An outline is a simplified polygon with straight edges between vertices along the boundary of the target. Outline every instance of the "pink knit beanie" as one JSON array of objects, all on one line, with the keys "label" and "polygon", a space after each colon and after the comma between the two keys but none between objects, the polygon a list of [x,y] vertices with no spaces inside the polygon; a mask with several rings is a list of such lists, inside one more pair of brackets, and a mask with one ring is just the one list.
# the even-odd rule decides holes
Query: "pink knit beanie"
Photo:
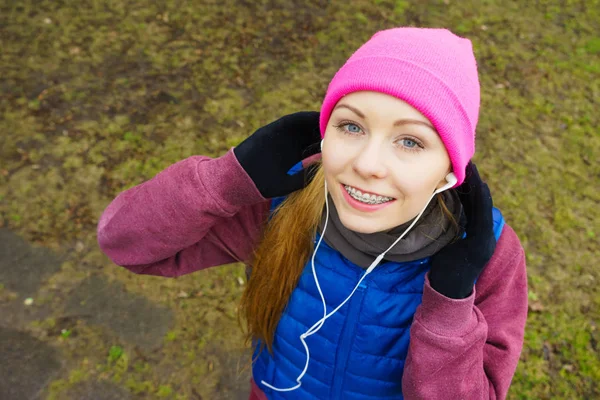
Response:
[{"label": "pink knit beanie", "polygon": [[476,62],[470,40],[459,37],[445,29],[413,28],[395,28],[378,32],[352,55],[336,74],[330,83],[321,108],[320,119],[321,137],[325,134],[326,127],[333,109],[342,97],[355,91],[376,91],[394,96],[408,103],[429,119],[436,129],[445,145],[452,163],[454,173],[458,180],[456,187],[465,180],[465,169],[475,150],[475,134],[480,102],[480,90]]}]

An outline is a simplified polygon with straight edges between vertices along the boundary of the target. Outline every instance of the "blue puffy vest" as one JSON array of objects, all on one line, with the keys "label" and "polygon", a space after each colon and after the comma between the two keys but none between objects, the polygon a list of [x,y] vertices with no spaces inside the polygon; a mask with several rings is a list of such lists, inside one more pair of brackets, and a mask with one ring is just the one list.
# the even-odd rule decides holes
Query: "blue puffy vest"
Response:
[{"label": "blue puffy vest", "polygon": [[[293,387],[306,362],[305,350],[299,337],[323,316],[323,306],[313,276],[309,259],[283,313],[275,333],[272,356],[266,348],[257,356],[260,343],[256,346],[253,368],[253,378],[269,399],[362,400],[385,399],[403,399],[401,381],[410,340],[409,333],[414,314],[422,299],[425,274],[430,269],[429,258],[408,262],[382,262],[363,281],[349,301],[336,313],[326,320],[322,328],[315,334],[305,339],[310,351],[310,363],[298,389],[290,392],[277,392],[261,384],[261,379],[278,388]],[[315,258],[315,268],[327,305],[327,312],[332,311],[351,293],[365,270],[348,260],[340,253],[322,241]],[[496,239],[500,236],[504,223],[500,210],[494,209],[494,228]],[[274,201],[273,208],[281,201]]]}]

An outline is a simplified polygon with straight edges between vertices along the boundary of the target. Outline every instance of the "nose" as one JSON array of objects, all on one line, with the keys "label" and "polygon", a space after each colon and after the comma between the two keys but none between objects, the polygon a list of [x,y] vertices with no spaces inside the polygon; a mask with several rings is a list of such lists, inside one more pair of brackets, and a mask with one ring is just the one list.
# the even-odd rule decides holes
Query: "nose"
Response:
[{"label": "nose", "polygon": [[383,144],[375,140],[369,140],[359,150],[352,164],[352,166],[355,172],[365,179],[374,178],[384,178],[387,174],[387,169],[384,163],[383,150]]}]

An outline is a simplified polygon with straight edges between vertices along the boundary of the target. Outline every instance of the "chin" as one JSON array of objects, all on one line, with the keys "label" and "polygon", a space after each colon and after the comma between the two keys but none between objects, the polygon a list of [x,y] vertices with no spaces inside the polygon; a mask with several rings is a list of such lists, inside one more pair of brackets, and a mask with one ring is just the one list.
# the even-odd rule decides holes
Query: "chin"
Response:
[{"label": "chin", "polygon": [[391,229],[391,227],[385,226],[382,224],[372,221],[366,221],[363,219],[352,216],[348,216],[340,215],[340,220],[344,227],[354,232],[367,234],[374,233]]}]

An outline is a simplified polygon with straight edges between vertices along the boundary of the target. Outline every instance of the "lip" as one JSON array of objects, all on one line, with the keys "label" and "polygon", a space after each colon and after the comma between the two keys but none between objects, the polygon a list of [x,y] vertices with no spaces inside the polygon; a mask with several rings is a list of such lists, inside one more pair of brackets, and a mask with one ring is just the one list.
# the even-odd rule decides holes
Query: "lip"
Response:
[{"label": "lip", "polygon": [[340,187],[343,196],[349,205],[358,210],[364,212],[373,212],[381,209],[386,207],[390,205],[396,201],[395,199],[385,203],[381,204],[376,204],[372,205],[363,203],[358,201],[351,197],[345,189],[344,185],[340,183]]}]

